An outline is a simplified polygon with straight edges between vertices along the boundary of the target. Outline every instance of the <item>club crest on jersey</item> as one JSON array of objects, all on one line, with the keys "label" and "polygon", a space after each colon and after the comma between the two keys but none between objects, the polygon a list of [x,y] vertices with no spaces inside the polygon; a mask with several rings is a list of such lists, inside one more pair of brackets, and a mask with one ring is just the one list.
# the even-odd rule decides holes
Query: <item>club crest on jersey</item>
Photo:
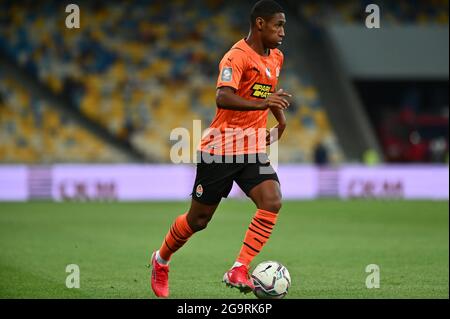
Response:
[{"label": "club crest on jersey", "polygon": [[227,82],[231,81],[232,77],[232,68],[230,67],[224,67],[222,71],[221,77],[221,81],[226,82]]},{"label": "club crest on jersey", "polygon": [[196,188],[196,195],[197,197],[201,197],[203,193],[203,188],[201,184],[199,184]]},{"label": "club crest on jersey", "polygon": [[270,95],[270,93],[272,86],[270,85],[255,83],[252,87],[253,92],[252,95],[254,97],[265,99],[266,97]]},{"label": "club crest on jersey", "polygon": [[271,78],[271,72],[269,68],[266,68],[266,71],[265,71],[268,78]]}]

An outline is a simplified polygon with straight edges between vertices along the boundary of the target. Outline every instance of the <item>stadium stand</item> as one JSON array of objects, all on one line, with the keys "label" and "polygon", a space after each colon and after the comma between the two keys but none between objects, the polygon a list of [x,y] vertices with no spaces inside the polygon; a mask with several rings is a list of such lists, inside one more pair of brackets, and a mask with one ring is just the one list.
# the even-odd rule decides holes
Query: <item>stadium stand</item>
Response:
[{"label": "stadium stand", "polygon": [[[38,5],[32,2],[26,2],[27,9],[13,1],[7,1],[3,4],[7,9],[0,13],[1,29],[0,46],[10,57],[58,94],[66,95],[85,116],[106,128],[120,140],[129,140],[136,149],[161,162],[169,161],[170,147],[174,144],[169,139],[171,129],[178,127],[192,128],[192,119],[201,119],[203,130],[209,124],[215,112],[214,97],[218,62],[225,51],[248,30],[247,20],[239,17],[239,5],[227,6],[225,0],[188,2],[182,1],[140,1],[126,2],[109,5],[105,2],[82,2],[81,28],[77,30],[64,28],[64,15],[58,16],[53,12],[64,12],[63,4],[56,1],[45,1]],[[324,109],[322,108],[318,91],[307,75],[298,73],[294,61],[288,61],[282,73],[281,85],[294,94],[293,107],[287,115],[289,128],[280,144],[279,162],[313,162],[314,147],[320,142],[328,148],[332,162],[341,162],[344,157]]]},{"label": "stadium stand", "polygon": [[[449,19],[449,0],[402,0],[396,1],[382,0],[375,3],[382,9],[381,20],[384,25],[397,25],[402,24],[427,25],[431,24],[440,25],[448,25]],[[375,2],[366,0],[352,1],[321,1],[308,0],[298,3],[299,10],[304,18],[312,25],[320,26],[326,24],[363,24],[367,16],[365,9],[367,5]]]},{"label": "stadium stand", "polygon": [[0,71],[0,163],[43,163],[66,162],[105,162],[124,161],[127,157],[105,144],[97,137],[81,127],[71,119],[51,107],[44,101],[30,94],[26,88],[16,81],[9,78]]}]

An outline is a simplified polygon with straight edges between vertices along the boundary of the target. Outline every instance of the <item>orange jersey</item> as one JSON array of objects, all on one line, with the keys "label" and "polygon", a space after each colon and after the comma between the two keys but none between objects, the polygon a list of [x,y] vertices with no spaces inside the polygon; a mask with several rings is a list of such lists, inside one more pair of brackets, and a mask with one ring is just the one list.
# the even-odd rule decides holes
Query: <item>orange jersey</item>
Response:
[{"label": "orange jersey", "polygon": [[[233,88],[236,94],[246,99],[253,100],[265,99],[271,93],[275,91],[278,79],[283,62],[283,53],[277,49],[272,49],[268,56],[262,56],[257,53],[242,39],[232,46],[222,59],[219,66],[219,73],[216,88],[227,86]],[[266,153],[265,136],[267,118],[269,110],[245,111],[240,111],[217,108],[215,116],[209,128],[201,141],[200,150],[214,155],[236,155],[260,153]]]}]

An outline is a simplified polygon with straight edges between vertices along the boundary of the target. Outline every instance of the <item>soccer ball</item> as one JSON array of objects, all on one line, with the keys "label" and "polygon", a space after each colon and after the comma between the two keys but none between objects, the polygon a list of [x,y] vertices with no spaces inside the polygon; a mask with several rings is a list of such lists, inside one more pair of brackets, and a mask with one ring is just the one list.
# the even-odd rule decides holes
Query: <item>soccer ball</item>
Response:
[{"label": "soccer ball", "polygon": [[280,263],[275,261],[264,261],[257,265],[253,271],[251,276],[254,284],[255,288],[253,292],[258,298],[267,299],[280,299],[286,296],[289,288],[291,284],[291,280],[290,275],[286,267]]}]

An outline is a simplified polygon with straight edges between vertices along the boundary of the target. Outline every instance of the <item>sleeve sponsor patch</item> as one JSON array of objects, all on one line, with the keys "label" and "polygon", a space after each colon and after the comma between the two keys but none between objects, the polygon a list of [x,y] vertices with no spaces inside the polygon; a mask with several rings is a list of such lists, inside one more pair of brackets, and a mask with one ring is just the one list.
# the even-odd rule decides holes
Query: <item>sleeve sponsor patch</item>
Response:
[{"label": "sleeve sponsor patch", "polygon": [[221,81],[226,82],[230,82],[232,78],[232,68],[230,67],[224,67],[222,70],[221,77]]}]

